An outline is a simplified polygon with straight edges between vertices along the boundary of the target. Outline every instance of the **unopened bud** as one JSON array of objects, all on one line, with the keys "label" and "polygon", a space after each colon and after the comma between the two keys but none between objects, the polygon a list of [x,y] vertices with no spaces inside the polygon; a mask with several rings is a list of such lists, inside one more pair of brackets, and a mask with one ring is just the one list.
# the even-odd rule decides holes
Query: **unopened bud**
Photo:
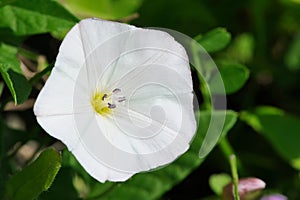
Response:
[{"label": "unopened bud", "polygon": [[[244,178],[239,180],[238,185],[238,192],[241,200],[251,200],[256,198],[254,197],[257,197],[260,191],[265,188],[265,182],[260,179],[251,177],[249,178]],[[234,200],[233,191],[233,185],[234,184],[230,183],[224,187],[222,196],[224,200]]]}]

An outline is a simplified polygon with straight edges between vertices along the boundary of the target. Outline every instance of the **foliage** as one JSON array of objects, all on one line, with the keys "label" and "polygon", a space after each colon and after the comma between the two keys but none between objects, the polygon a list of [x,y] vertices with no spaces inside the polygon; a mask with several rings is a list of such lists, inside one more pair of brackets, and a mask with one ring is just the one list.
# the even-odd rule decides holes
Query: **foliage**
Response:
[{"label": "foliage", "polygon": [[4,196],[4,199],[24,200],[29,199],[33,199],[38,196],[41,192],[46,190],[50,187],[52,182],[56,175],[59,170],[61,163],[61,158],[59,154],[53,149],[48,149],[41,153],[41,154],[33,163],[29,165],[20,172],[16,174],[8,180]]},{"label": "foliage", "polygon": [[[267,190],[276,191],[285,195],[292,199],[299,199],[300,141],[300,109],[299,105],[300,45],[299,35],[300,29],[300,1],[281,0],[276,2],[269,0],[237,1],[223,0],[219,1],[143,0],[103,0],[99,1],[89,0],[84,1],[72,0],[61,1],[49,0],[0,0],[0,70],[1,74],[0,85],[1,108],[0,127],[0,199],[8,199],[150,199],[200,199],[211,196],[215,198],[221,194],[223,186],[231,180],[225,173],[230,173],[229,164],[223,156],[222,141],[226,140],[237,156],[240,177],[251,176],[258,176],[267,183]],[[196,112],[196,118],[200,115],[199,128],[189,151],[171,164],[155,171],[137,174],[126,182],[120,183],[99,183],[89,176],[66,148],[60,152],[48,147],[60,144],[43,132],[36,122],[32,109],[32,104],[54,64],[45,67],[43,63],[54,63],[59,44],[66,33],[80,18],[92,16],[127,22],[138,26],[171,28],[193,37],[212,57],[218,66],[224,85],[228,100],[228,108],[222,136],[218,141],[220,145],[209,153],[207,157],[199,159],[198,154],[211,118],[210,108],[205,106],[209,95],[203,86],[203,80],[197,76],[200,69],[196,65],[193,74],[195,93],[200,101],[201,110]],[[211,71],[211,91],[216,95],[223,95],[222,89]],[[27,147],[34,152],[26,158],[23,147]],[[37,149],[30,145],[30,141],[35,141],[38,145]],[[42,151],[41,155],[36,158],[36,154]]]}]

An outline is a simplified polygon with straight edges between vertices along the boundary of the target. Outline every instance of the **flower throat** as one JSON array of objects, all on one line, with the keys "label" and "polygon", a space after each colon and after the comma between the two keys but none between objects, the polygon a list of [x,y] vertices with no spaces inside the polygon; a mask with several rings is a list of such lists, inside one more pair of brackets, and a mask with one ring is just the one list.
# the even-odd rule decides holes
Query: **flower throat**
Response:
[{"label": "flower throat", "polygon": [[121,89],[117,88],[111,92],[107,93],[99,92],[98,90],[94,93],[92,98],[91,103],[95,111],[96,112],[101,115],[104,116],[105,116],[112,113],[112,111],[116,108],[118,103],[124,102],[127,99],[123,96],[118,95],[121,91]]}]

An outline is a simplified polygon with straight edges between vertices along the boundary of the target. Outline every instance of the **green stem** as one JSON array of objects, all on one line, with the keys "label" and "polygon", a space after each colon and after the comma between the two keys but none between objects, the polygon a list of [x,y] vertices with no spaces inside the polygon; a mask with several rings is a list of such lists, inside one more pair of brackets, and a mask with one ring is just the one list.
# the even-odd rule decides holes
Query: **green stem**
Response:
[{"label": "green stem", "polygon": [[42,78],[42,76],[43,76],[49,72],[50,71],[51,71],[54,66],[54,63],[49,64],[45,69],[44,69],[40,72],[38,73],[33,77],[29,80],[29,83],[34,84]]},{"label": "green stem", "polygon": [[196,69],[200,83],[200,90],[203,96],[203,106],[205,110],[211,110],[212,108],[211,101],[211,97],[210,93],[209,88],[204,77],[203,76],[203,71],[201,67],[201,63],[199,57],[199,53],[197,50],[197,43],[193,41],[191,44],[192,54],[193,59],[194,63],[193,62],[195,70]]},{"label": "green stem", "polygon": [[238,189],[238,176],[236,160],[236,157],[233,153],[229,158],[229,159],[231,170],[233,181],[233,192],[234,200],[240,200]]},{"label": "green stem", "polygon": [[226,159],[230,157],[233,153],[234,155],[234,151],[226,136],[222,138],[219,143],[219,148],[220,146],[221,150],[225,156],[226,158]]},{"label": "green stem", "polygon": [[198,77],[202,77],[200,79],[200,89],[203,96],[203,106],[205,110],[212,110],[213,108],[211,102],[211,97],[210,92],[208,88],[208,86],[206,82],[202,76],[200,75],[198,75]]}]

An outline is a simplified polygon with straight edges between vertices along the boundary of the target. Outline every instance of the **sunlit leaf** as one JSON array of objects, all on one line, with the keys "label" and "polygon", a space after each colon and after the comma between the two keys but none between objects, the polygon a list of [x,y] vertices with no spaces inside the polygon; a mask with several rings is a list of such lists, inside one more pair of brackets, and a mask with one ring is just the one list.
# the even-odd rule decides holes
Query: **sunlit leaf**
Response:
[{"label": "sunlit leaf", "polygon": [[300,128],[300,118],[290,115],[279,109],[270,107],[259,107],[252,112],[245,111],[241,113],[241,119],[251,126],[255,130],[265,136],[273,146],[276,151],[284,158],[295,168],[300,170],[300,150],[299,146],[300,136],[299,132]]},{"label": "sunlit leaf", "polygon": [[51,185],[56,175],[60,168],[61,164],[61,157],[57,151],[53,149],[49,149],[42,152],[40,156],[31,164],[18,173],[12,176],[7,183],[6,191],[4,197],[8,200],[27,200],[36,198],[40,193],[47,190]]},{"label": "sunlit leaf", "polygon": [[105,19],[113,19],[113,20],[122,18],[128,16],[136,11],[139,7],[143,1],[144,0],[83,0],[85,1],[79,0],[60,0],[61,3],[74,13],[82,17],[97,17]]},{"label": "sunlit leaf", "polygon": [[217,28],[210,31],[204,35],[203,36],[199,35],[195,38],[206,51],[210,53],[213,52],[219,51],[226,47],[229,43],[231,39],[231,37],[230,33],[225,30],[227,29],[221,28]]},{"label": "sunlit leaf", "polygon": [[26,35],[42,33],[53,32],[62,34],[65,33],[76,23],[77,19],[65,9],[58,3],[53,0],[34,0],[26,1],[26,3],[22,0],[16,0],[12,1],[8,1],[4,6],[0,7],[0,27],[5,27],[9,28],[17,35]]},{"label": "sunlit leaf", "polygon": [[255,43],[253,35],[252,35],[248,33],[244,33],[235,37],[231,44],[229,45],[228,50],[226,53],[226,56],[233,60],[238,61],[244,63],[250,62],[253,58],[253,56],[255,48]]},{"label": "sunlit leaf", "polygon": [[227,184],[231,182],[231,180],[232,180],[230,175],[223,173],[221,174],[214,174],[210,176],[209,181],[210,188],[214,191],[216,195],[221,196],[222,194],[223,189]]}]

